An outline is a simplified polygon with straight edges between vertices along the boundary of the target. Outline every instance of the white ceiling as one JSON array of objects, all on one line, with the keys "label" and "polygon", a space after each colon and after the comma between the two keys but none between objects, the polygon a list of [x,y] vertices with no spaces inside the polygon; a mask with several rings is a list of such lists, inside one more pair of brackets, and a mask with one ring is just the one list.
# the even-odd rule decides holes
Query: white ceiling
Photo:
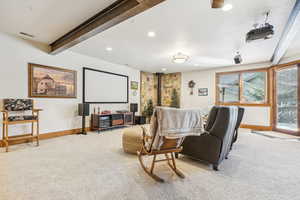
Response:
[{"label": "white ceiling", "polygon": [[34,40],[40,42],[49,44],[97,13],[114,2],[116,0],[0,0],[0,31],[6,32],[11,34],[18,35],[21,31],[35,36]]},{"label": "white ceiling", "polygon": [[289,47],[289,48],[286,53],[285,56],[286,57],[294,57],[298,56],[299,58],[297,59],[300,59],[300,31],[298,31],[297,35],[294,40]]},{"label": "white ceiling", "polygon": [[[235,6],[230,12],[224,12],[219,9],[211,9],[210,0],[167,0],[167,1],[104,32],[71,48],[72,51],[106,60],[114,63],[125,64],[138,69],[155,72],[159,71],[163,68],[167,68],[169,72],[197,70],[214,67],[233,66],[233,58],[235,51],[240,50],[243,56],[244,64],[261,62],[270,60],[292,9],[296,0],[243,0],[226,0]],[[0,31],[16,34],[22,31],[34,35],[34,40],[49,44],[84,21],[115,1],[115,0],[9,0],[1,0],[0,5]],[[270,40],[245,44],[245,35],[252,27],[254,23],[263,21],[263,12],[271,10],[270,21],[275,27],[275,37]],[[189,62],[182,64],[174,64],[171,60],[173,55],[179,51],[190,56]],[[296,40],[287,54],[290,55],[300,51],[300,39]],[[147,37],[147,31],[156,31],[156,38]],[[108,46],[114,49],[110,52],[105,50]]]},{"label": "white ceiling", "polygon": [[[282,0],[278,1],[270,0],[253,0],[249,1],[233,0],[230,1],[234,7],[231,11],[227,12],[217,9],[211,9],[210,0],[191,0],[187,1],[177,0],[169,0],[154,8],[116,26],[74,47],[70,50],[83,54],[103,59],[120,64],[127,64],[132,67],[147,71],[161,71],[162,68],[167,68],[169,72],[197,70],[213,67],[233,65],[233,58],[237,50],[240,50],[245,64],[261,62],[270,60],[286,23],[289,15],[295,3],[295,0]],[[245,43],[245,35],[252,27],[255,22],[263,22],[264,18],[263,13],[269,10],[271,11],[269,22],[275,26],[275,35],[272,39],[264,41],[258,41],[251,43]],[[171,61],[173,55],[178,52],[182,52],[190,56],[189,62],[182,64],[176,64]],[[147,31],[155,31],[157,35],[154,39],[147,37]],[[108,52],[104,49],[108,46],[112,47],[114,51]]]}]

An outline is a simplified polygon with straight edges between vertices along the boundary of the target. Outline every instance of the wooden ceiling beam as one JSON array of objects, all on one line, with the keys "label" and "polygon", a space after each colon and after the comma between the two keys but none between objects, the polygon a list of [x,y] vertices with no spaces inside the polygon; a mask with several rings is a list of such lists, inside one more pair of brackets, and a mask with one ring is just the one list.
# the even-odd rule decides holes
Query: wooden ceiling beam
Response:
[{"label": "wooden ceiling beam", "polygon": [[224,5],[224,0],[212,0],[212,8],[222,8]]},{"label": "wooden ceiling beam", "polygon": [[51,50],[50,53],[54,55],[74,46],[79,43],[92,37],[99,33],[100,33],[126,20],[155,6],[161,3],[166,0],[117,0],[117,1],[86,21],[81,24],[52,43],[50,45]]},{"label": "wooden ceiling beam", "polygon": [[271,59],[272,64],[275,65],[279,64],[279,63],[285,54],[293,40],[294,40],[296,36],[299,31],[300,27],[300,0],[297,0],[293,9],[294,10],[292,10],[287,23],[282,34],[278,44],[277,45],[275,50]]}]

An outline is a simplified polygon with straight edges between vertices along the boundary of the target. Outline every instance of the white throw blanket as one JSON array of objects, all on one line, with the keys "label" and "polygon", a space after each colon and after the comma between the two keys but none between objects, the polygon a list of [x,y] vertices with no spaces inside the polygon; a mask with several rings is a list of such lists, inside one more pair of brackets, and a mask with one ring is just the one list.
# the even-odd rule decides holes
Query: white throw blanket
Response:
[{"label": "white throw blanket", "polygon": [[201,114],[201,110],[199,109],[179,109],[164,107],[157,107],[155,111],[156,112],[157,122],[158,123],[157,132],[159,136],[178,137],[184,137],[190,135],[199,135],[202,133],[203,129]]},{"label": "white throw blanket", "polygon": [[[159,149],[163,142],[162,139],[163,137],[170,138],[183,138],[179,141],[178,146],[180,146],[185,137],[191,135],[199,135],[203,132],[203,128],[201,114],[201,109],[179,109],[163,107],[156,107],[153,115],[151,120],[150,133],[151,136],[154,137],[153,146],[154,149]],[[146,145],[149,147],[151,146]]]}]

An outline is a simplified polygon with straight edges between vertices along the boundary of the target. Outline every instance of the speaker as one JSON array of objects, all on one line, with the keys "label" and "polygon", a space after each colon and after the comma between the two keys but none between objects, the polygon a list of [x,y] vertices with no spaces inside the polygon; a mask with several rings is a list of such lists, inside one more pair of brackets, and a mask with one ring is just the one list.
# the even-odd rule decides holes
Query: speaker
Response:
[{"label": "speaker", "polygon": [[140,125],[146,124],[146,117],[142,116],[135,116],[135,124]]},{"label": "speaker", "polygon": [[130,112],[134,112],[132,113],[137,112],[138,112],[138,104],[136,103],[131,103],[130,106]]},{"label": "speaker", "polygon": [[90,114],[90,108],[89,104],[85,103],[81,103],[83,104],[78,104],[78,115],[81,116],[89,116]]}]

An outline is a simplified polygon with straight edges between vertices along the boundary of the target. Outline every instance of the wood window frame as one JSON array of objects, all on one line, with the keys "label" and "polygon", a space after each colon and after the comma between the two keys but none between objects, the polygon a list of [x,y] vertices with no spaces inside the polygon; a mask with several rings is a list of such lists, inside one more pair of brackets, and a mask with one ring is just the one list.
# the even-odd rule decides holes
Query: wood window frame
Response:
[{"label": "wood window frame", "polygon": [[[300,76],[300,60],[297,60],[292,62],[276,65],[271,67],[270,70],[272,70],[272,76],[273,82],[272,80],[273,88],[273,97],[272,95],[273,101],[272,99],[273,103],[271,109],[271,114],[272,118],[271,119],[273,130],[276,131],[292,135],[300,136],[300,132],[299,131],[285,130],[287,129],[278,128],[276,127],[277,123],[277,107],[276,109],[277,101],[277,93],[276,72],[282,70],[290,68],[294,66],[295,64],[298,68],[298,79]],[[298,127],[300,127],[300,106],[298,106]],[[298,87],[298,102],[300,102],[300,87]]]},{"label": "wood window frame", "polygon": [[[271,106],[270,100],[272,95],[271,92],[270,87],[272,84],[270,73],[270,68],[259,68],[255,69],[245,70],[236,71],[220,72],[216,73],[215,80],[215,89],[216,87],[215,96],[215,104],[218,105],[225,105],[244,106],[248,106],[263,107],[267,107]],[[263,102],[244,102],[242,101],[243,97],[243,85],[242,74],[245,73],[250,73],[253,72],[265,72],[266,74],[266,84],[265,88],[266,94],[265,101]],[[239,101],[237,102],[220,102],[219,99],[219,88],[218,86],[221,74],[222,75],[229,75],[231,74],[238,74],[239,76]]]}]

